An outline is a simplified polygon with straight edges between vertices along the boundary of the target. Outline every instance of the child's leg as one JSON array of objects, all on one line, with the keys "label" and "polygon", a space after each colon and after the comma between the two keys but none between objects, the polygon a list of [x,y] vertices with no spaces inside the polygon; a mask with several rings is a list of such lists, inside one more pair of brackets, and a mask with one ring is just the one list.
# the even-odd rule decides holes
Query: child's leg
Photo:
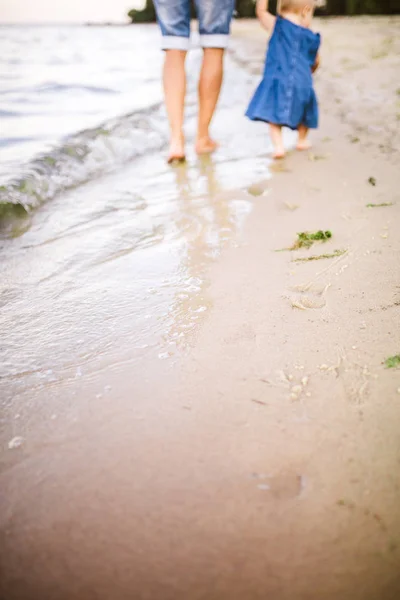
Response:
[{"label": "child's leg", "polygon": [[300,150],[306,150],[310,148],[311,148],[311,144],[307,137],[309,129],[305,126],[301,124],[298,128],[298,138],[297,149]]},{"label": "child's leg", "polygon": [[282,127],[278,125],[274,124],[270,124],[270,135],[272,143],[274,148],[274,152],[273,157],[277,159],[285,157],[285,152],[283,143],[282,132]]}]

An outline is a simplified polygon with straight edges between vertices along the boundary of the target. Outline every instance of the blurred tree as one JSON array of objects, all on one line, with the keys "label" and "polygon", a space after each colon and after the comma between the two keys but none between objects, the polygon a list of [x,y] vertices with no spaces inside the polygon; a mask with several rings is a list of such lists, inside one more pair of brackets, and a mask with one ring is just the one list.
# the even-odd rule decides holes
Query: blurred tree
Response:
[{"label": "blurred tree", "polygon": [[[331,15],[346,15],[369,14],[400,14],[400,0],[326,0],[326,7],[318,11],[320,14]],[[154,22],[156,19],[156,15],[153,0],[146,0],[146,4],[144,10],[137,10],[133,9],[127,14],[133,23]],[[255,16],[255,0],[236,0],[236,16],[240,18],[250,18]],[[277,0],[270,0],[270,11],[275,12]],[[192,17],[196,16],[192,1]]]},{"label": "blurred tree", "polygon": [[236,12],[236,16],[240,18],[250,18],[255,17],[255,4],[254,0],[237,0],[235,8]]},{"label": "blurred tree", "polygon": [[128,12],[128,17],[131,19],[132,23],[139,23],[154,22],[156,19],[156,14],[153,1],[151,0],[146,0],[146,4],[144,8],[140,10],[133,9]]},{"label": "blurred tree", "polygon": [[[128,12],[128,16],[133,23],[154,22],[156,19],[156,15],[153,0],[147,0],[144,9],[140,10],[133,9]],[[255,0],[236,0],[236,10],[237,16],[244,18],[247,17],[255,17]],[[192,1],[192,16],[195,16],[194,4]],[[272,4],[276,4],[276,0],[274,0]]]},{"label": "blurred tree", "polygon": [[[153,0],[146,0],[145,7],[141,10],[132,9],[128,13],[128,17],[131,19],[132,23],[156,22],[156,13]],[[195,15],[194,6],[192,1],[192,17],[196,16]]]},{"label": "blurred tree", "polygon": [[326,7],[324,11],[325,14],[336,15],[342,14],[346,15],[369,14],[400,14],[400,0],[327,0]]}]

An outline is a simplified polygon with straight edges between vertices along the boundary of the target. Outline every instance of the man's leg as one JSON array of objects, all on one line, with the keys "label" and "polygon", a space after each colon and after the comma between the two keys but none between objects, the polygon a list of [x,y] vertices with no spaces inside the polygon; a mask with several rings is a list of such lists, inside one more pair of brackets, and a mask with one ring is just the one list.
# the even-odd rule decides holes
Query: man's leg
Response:
[{"label": "man's leg", "polygon": [[209,129],[219,96],[223,77],[223,63],[224,51],[227,45],[235,2],[234,0],[195,0],[199,22],[200,42],[204,50],[203,61],[199,85],[199,116],[196,149],[199,154],[212,152],[217,145],[210,136]]},{"label": "man's leg", "polygon": [[184,107],[186,88],[186,80],[185,65],[186,51],[180,50],[171,49],[166,50],[163,79],[166,109],[168,116],[170,128],[170,145],[168,157],[168,161],[179,160],[183,160],[185,155],[184,142],[183,124],[184,118]]},{"label": "man's leg", "polygon": [[170,127],[170,147],[167,161],[181,160],[185,157],[183,128],[184,112],[184,106],[186,87],[185,60],[187,51],[189,47],[190,27],[190,0],[155,0],[156,12],[162,35],[162,48],[165,52],[165,58],[163,78],[166,109]]},{"label": "man's leg", "polygon": [[217,145],[210,136],[209,129],[219,96],[221,88],[223,76],[223,60],[224,50],[220,48],[204,48],[203,60],[199,84],[199,108],[198,127],[196,145],[196,151],[200,154],[209,153],[216,149]]}]

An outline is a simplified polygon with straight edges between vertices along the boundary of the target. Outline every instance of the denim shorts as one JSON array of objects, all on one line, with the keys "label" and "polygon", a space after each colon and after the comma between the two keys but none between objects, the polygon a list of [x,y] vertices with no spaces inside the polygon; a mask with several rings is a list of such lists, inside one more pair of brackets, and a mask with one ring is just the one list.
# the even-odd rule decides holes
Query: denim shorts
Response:
[{"label": "denim shorts", "polygon": [[[230,31],[230,26],[234,10],[235,0],[194,0],[199,23],[200,45],[204,48],[226,48]],[[158,20],[163,38],[162,46],[164,50],[172,49],[189,50],[191,10],[191,0],[154,0]]]}]

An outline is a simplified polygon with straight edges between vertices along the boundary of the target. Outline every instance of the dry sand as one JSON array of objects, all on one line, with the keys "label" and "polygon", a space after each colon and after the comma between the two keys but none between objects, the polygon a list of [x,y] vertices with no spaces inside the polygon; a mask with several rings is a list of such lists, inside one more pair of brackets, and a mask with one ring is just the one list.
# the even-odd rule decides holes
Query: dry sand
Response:
[{"label": "dry sand", "polygon": [[[257,600],[393,600],[400,597],[400,370],[386,370],[381,362],[399,352],[400,263],[399,122],[399,19],[340,19],[319,23],[324,37],[323,63],[317,81],[323,119],[311,153],[291,154],[276,167],[272,181],[256,181],[247,193],[255,195],[255,207],[246,224],[243,243],[226,251],[209,272],[211,309],[199,328],[189,351],[173,366],[144,361],[140,374],[121,373],[108,400],[91,400],[95,382],[69,383],[57,390],[59,404],[71,403],[71,390],[86,402],[75,409],[80,419],[55,426],[50,435],[36,420],[31,437],[47,440],[36,446],[36,452],[3,461],[1,519],[2,599]],[[264,41],[255,23],[236,23],[234,56],[253,73],[261,66]],[[297,252],[274,252],[291,245],[300,230],[332,230],[332,240]],[[296,263],[295,259],[343,250],[341,257]],[[367,203],[391,205],[368,209]]]}]

